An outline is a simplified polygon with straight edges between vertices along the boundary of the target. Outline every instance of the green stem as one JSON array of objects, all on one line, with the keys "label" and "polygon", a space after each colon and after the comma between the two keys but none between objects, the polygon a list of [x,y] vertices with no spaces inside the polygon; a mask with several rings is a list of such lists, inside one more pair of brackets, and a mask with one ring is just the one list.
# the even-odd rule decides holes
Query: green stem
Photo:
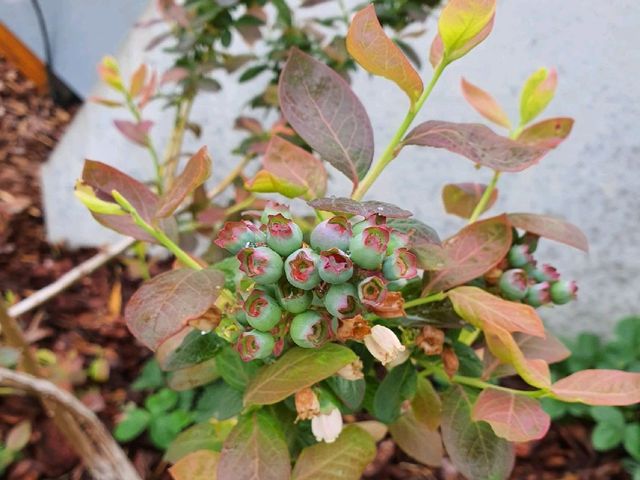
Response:
[{"label": "green stem", "polygon": [[409,301],[404,304],[404,309],[411,308],[430,303],[443,300],[447,297],[446,293],[440,292],[428,296],[419,298]]},{"label": "green stem", "polygon": [[541,389],[528,391],[524,390],[518,390],[504,387],[480,380],[480,379],[458,375],[454,375],[451,379],[454,383],[470,386],[475,388],[484,389],[488,388],[514,394],[533,398],[537,398],[545,396],[547,392]]},{"label": "green stem", "polygon": [[136,225],[150,235],[171,252],[183,265],[196,270],[201,270],[204,268],[187,253],[183,250],[161,230],[155,228],[143,219],[133,205],[117,191],[113,189],[112,194],[114,199],[121,207],[125,211],[132,217]]},{"label": "green stem", "polygon": [[412,123],[431,93],[446,66],[446,62],[442,61],[435,69],[429,83],[416,103],[412,105],[394,136],[378,160],[361,181],[352,195],[352,199],[357,200],[361,200],[365,194],[370,188],[378,177],[386,167],[398,154],[398,147]]},{"label": "green stem", "polygon": [[474,223],[485,210],[490,200],[492,194],[500,177],[501,172],[495,170],[493,176],[489,184],[483,193],[470,218],[469,219],[469,223]]},{"label": "green stem", "polygon": [[242,201],[238,203],[233,205],[225,210],[225,216],[229,216],[233,214],[241,211],[252,204],[256,200],[256,196],[252,194],[246,198]]}]

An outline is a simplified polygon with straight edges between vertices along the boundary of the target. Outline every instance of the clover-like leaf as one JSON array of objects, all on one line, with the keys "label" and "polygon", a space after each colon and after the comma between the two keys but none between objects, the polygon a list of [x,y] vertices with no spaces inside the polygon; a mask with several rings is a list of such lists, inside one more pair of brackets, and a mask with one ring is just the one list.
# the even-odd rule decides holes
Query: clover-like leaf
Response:
[{"label": "clover-like leaf", "polygon": [[396,83],[408,96],[412,104],[417,101],[423,90],[423,83],[418,73],[401,50],[385,33],[377,18],[374,5],[371,4],[356,13],[351,22],[346,39],[346,47],[353,58],[364,68],[372,74],[382,76]]},{"label": "clover-like leaf", "polygon": [[468,103],[479,113],[488,120],[494,123],[509,129],[511,128],[511,123],[507,115],[502,108],[497,102],[489,93],[473,84],[462,78],[461,81],[461,86],[463,94]]},{"label": "clover-like leaf", "polygon": [[[443,187],[442,194],[442,199],[447,213],[453,214],[463,218],[470,218],[479,202],[487,187],[487,185],[475,183],[460,183],[458,184],[448,184]],[[489,200],[481,213],[485,212],[491,208],[497,199],[498,195],[497,189],[494,189],[491,193]]]},{"label": "clover-like leaf", "polygon": [[588,252],[589,247],[587,238],[583,232],[576,226],[560,218],[548,215],[525,213],[514,213],[508,214],[508,218],[513,227],[528,231],[535,234],[576,248]]},{"label": "clover-like leaf", "polygon": [[293,49],[280,78],[279,87],[279,99],[282,112],[287,120],[296,131],[321,157],[347,176],[353,183],[355,187],[368,171],[372,161],[374,148],[372,126],[364,107],[344,79],[324,64],[297,49]]}]

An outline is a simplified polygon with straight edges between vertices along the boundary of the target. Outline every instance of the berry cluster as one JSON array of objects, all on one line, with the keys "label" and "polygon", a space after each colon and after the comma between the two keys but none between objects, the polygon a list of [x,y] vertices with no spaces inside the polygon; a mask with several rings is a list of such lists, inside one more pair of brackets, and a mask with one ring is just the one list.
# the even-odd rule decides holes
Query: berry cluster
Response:
[{"label": "berry cluster", "polygon": [[532,255],[537,248],[538,236],[526,232],[521,238],[515,235],[516,241],[509,251],[504,262],[505,268],[500,277],[498,283],[501,294],[509,300],[519,300],[536,308],[546,304],[553,303],[558,305],[565,304],[576,298],[577,286],[575,282],[560,279],[560,275],[554,267],[548,264],[539,265]]},{"label": "berry cluster", "polygon": [[[398,294],[393,294],[418,275],[416,256],[408,250],[408,239],[406,235],[390,227],[384,217],[375,214],[367,218],[335,216],[319,223],[310,233],[307,245],[304,240],[302,230],[293,220],[288,207],[275,203],[269,203],[263,212],[258,225],[249,221],[227,222],[214,243],[235,255],[240,263],[240,270],[254,285],[243,300],[243,307],[236,318],[248,328],[239,337],[237,348],[244,360],[264,358],[272,354],[278,355],[284,347],[287,332],[293,343],[305,348],[316,348],[335,338],[343,321],[367,312],[381,313]],[[364,330],[368,333],[368,326],[364,324]]]}]

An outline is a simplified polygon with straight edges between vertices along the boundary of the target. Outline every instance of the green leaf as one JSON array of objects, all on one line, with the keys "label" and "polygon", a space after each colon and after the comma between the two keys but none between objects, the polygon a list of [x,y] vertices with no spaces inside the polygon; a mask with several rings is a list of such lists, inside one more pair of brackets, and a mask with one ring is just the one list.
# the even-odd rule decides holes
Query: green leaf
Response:
[{"label": "green leaf", "polygon": [[251,380],[258,372],[260,365],[257,361],[245,362],[241,359],[238,353],[232,347],[227,347],[222,349],[216,359],[216,363],[220,374],[226,383],[237,390],[244,391]]},{"label": "green leaf", "polygon": [[521,93],[520,104],[520,125],[522,126],[527,124],[542,112],[554,97],[557,84],[557,74],[555,69],[540,68],[527,79]]},{"label": "green leaf", "polygon": [[248,81],[254,78],[269,68],[268,65],[258,65],[247,68],[241,75],[238,80],[241,83]]},{"label": "green leaf", "polygon": [[10,429],[5,440],[6,448],[15,452],[18,452],[24,448],[29,442],[32,432],[32,426],[30,420],[24,420]]},{"label": "green leaf", "polygon": [[242,392],[228,385],[225,381],[219,380],[207,386],[203,390],[195,408],[196,421],[203,421],[213,417],[219,420],[224,420],[235,416],[240,413],[243,407],[242,396]]},{"label": "green leaf", "polygon": [[513,467],[515,458],[512,444],[496,436],[488,423],[484,422],[473,422],[471,418],[471,411],[476,398],[475,393],[460,386],[453,386],[442,396],[443,406],[443,415],[441,429],[444,444],[452,462],[462,474],[469,478],[476,479],[494,479],[498,480],[507,479]]},{"label": "green leaf", "polygon": [[163,450],[167,449],[169,445],[183,429],[189,425],[192,421],[191,415],[188,411],[176,410],[168,414],[152,418],[149,427],[149,436],[153,444],[157,447]]},{"label": "green leaf", "polygon": [[186,391],[209,383],[217,379],[220,375],[216,367],[216,358],[210,358],[209,360],[186,367],[169,373],[167,379],[167,383],[170,388],[177,391]]},{"label": "green leaf", "polygon": [[624,445],[625,449],[636,461],[640,462],[640,423],[635,422],[630,424],[625,427],[624,434]]},{"label": "green leaf", "polygon": [[198,330],[192,330],[184,339],[181,344],[164,359],[162,367],[165,370],[171,371],[180,369],[203,362],[215,356],[226,343],[214,333],[203,333]]},{"label": "green leaf", "polygon": [[373,414],[379,420],[385,423],[392,423],[400,416],[400,409],[403,401],[411,398],[415,395],[416,391],[417,374],[413,365],[409,360],[402,364],[391,369],[381,383],[375,394],[373,405]]},{"label": "green leaf", "polygon": [[473,348],[461,342],[456,341],[453,344],[454,351],[459,361],[459,367],[458,374],[463,376],[478,377],[482,377],[483,367],[483,363],[475,352]]},{"label": "green leaf", "polygon": [[217,476],[216,471],[219,460],[219,453],[208,450],[201,450],[191,453],[182,458],[175,464],[168,469],[173,480],[216,480]]},{"label": "green leaf", "polygon": [[625,423],[625,419],[621,409],[615,407],[609,406],[600,406],[596,407],[590,407],[590,413],[594,420],[598,423],[605,423],[610,425],[616,428],[624,428]]},{"label": "green leaf", "polygon": [[362,404],[365,395],[366,383],[364,379],[354,380],[348,380],[338,376],[334,376],[327,379],[326,382],[330,388],[340,401],[351,411],[355,411],[359,409]]},{"label": "green leaf", "polygon": [[192,452],[203,450],[220,451],[222,447],[223,442],[218,435],[218,429],[211,423],[206,422],[194,425],[177,435],[168,448],[163,458],[166,462],[175,463],[183,457]]},{"label": "green leaf", "polygon": [[403,451],[413,458],[426,465],[433,466],[440,466],[443,454],[442,442],[441,437],[437,430],[431,430],[424,424],[418,421],[412,412],[408,411],[396,421],[389,425],[389,431],[393,439]]},{"label": "green leaf", "polygon": [[172,409],[176,406],[178,399],[178,393],[170,389],[165,388],[145,399],[145,407],[154,416],[168,411]]},{"label": "green leaf", "polygon": [[7,467],[13,463],[16,458],[16,452],[5,448],[0,445],[0,474],[3,474]]},{"label": "green leaf", "polygon": [[540,401],[545,412],[550,416],[553,421],[559,420],[568,414],[568,404],[549,398],[544,398]]},{"label": "green leaf", "polygon": [[624,434],[624,430],[616,427],[608,423],[598,423],[592,431],[591,440],[594,448],[599,451],[608,451],[618,446],[623,440]]},{"label": "green leaf", "polygon": [[145,409],[135,409],[125,413],[124,417],[116,426],[113,433],[115,438],[120,442],[127,442],[139,436],[148,426],[151,416]]},{"label": "green leaf", "polygon": [[336,441],[332,443],[319,443],[303,449],[295,465],[292,476],[292,480],[359,480],[366,466],[374,459],[376,452],[376,446],[371,436],[367,432],[354,425],[346,426]]},{"label": "green leaf", "polygon": [[286,480],[290,478],[291,471],[289,454],[287,446],[277,421],[266,411],[255,411],[241,419],[231,432],[224,443],[217,474],[219,479],[248,480]]},{"label": "green leaf", "polygon": [[137,378],[131,385],[131,389],[135,391],[157,389],[165,386],[164,375],[157,361],[153,358],[146,362],[140,374]]},{"label": "green leaf", "polygon": [[414,417],[419,422],[425,425],[431,430],[436,430],[440,425],[442,409],[441,401],[440,397],[433,387],[431,383],[428,379],[422,377],[418,377],[417,382],[416,394],[411,402]]},{"label": "green leaf", "polygon": [[334,343],[330,343],[318,349],[310,349],[295,347],[288,351],[271,365],[263,367],[247,387],[244,399],[245,406],[256,404],[260,405],[277,403],[299,390],[317,383],[334,374],[343,367],[357,359],[355,353],[348,348]]}]

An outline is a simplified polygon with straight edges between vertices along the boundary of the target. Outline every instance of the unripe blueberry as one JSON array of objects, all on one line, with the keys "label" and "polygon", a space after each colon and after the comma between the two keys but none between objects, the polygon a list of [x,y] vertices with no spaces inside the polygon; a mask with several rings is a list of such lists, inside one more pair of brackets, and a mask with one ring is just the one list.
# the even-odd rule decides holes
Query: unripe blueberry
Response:
[{"label": "unripe blueberry", "polygon": [[254,289],[244,302],[244,309],[247,318],[247,322],[255,329],[266,332],[272,329],[281,319],[282,311],[276,300],[269,296],[262,290],[258,289]]},{"label": "unripe blueberry", "polygon": [[536,308],[546,304],[550,303],[551,299],[550,294],[550,286],[549,282],[542,282],[529,286],[527,294],[524,300],[524,302]]},{"label": "unripe blueberry", "polygon": [[348,249],[350,239],[352,235],[351,226],[346,218],[342,216],[335,216],[318,224],[313,230],[310,235],[310,243],[313,248],[319,251],[328,250],[333,248],[337,248],[344,251]]},{"label": "unripe blueberry", "polygon": [[365,228],[373,226],[377,226],[386,225],[386,217],[376,214],[372,214],[362,220],[352,225],[352,235],[354,236],[363,232]]},{"label": "unripe blueberry", "polygon": [[296,223],[280,214],[276,214],[269,217],[266,229],[266,242],[269,247],[281,255],[285,257],[302,246],[303,235],[301,229]]},{"label": "unripe blueberry", "polygon": [[544,263],[541,267],[530,265],[525,266],[525,269],[530,277],[534,279],[539,282],[543,282],[546,281],[551,282],[559,280],[560,276],[556,269],[552,266]]},{"label": "unripe blueberry", "polygon": [[292,215],[291,214],[288,206],[274,201],[268,201],[265,206],[261,215],[261,223],[266,225],[268,222],[270,216],[280,214],[284,216],[285,218],[292,219]]},{"label": "unripe blueberry", "polygon": [[290,329],[290,335],[294,343],[304,348],[317,348],[321,346],[333,337],[334,333],[337,329],[337,319],[324,315],[317,311],[309,311],[298,314],[293,318]]},{"label": "unripe blueberry", "polygon": [[339,319],[350,318],[356,315],[360,309],[356,288],[351,283],[342,283],[344,284],[333,285],[330,287],[324,298],[324,305],[328,312]]},{"label": "unripe blueberry", "polygon": [[405,233],[395,229],[391,229],[389,242],[387,248],[387,255],[391,255],[395,250],[402,248],[408,248],[409,244],[409,235]]},{"label": "unripe blueberry", "polygon": [[511,269],[504,272],[500,277],[499,284],[500,289],[504,297],[510,300],[522,300],[527,295],[528,289],[528,280],[526,272],[522,269]]},{"label": "unripe blueberry", "polygon": [[311,304],[313,297],[312,291],[303,290],[293,286],[287,281],[285,280],[278,283],[275,289],[275,295],[281,306],[287,311],[294,314],[303,312],[307,310]]},{"label": "unripe blueberry", "polygon": [[238,252],[237,257],[240,262],[240,270],[246,274],[249,278],[259,284],[264,285],[272,284],[278,281],[282,274],[283,266],[282,258],[274,251],[267,247],[262,246],[258,247],[250,247],[242,249]]},{"label": "unripe blueberry", "polygon": [[565,304],[576,298],[577,293],[578,289],[577,285],[575,281],[566,281],[562,280],[560,281],[556,281],[551,284],[550,291],[551,300],[556,304],[560,305]]},{"label": "unripe blueberry", "polygon": [[387,294],[387,289],[383,280],[376,276],[371,276],[361,281],[358,285],[358,296],[362,304],[369,306],[377,306],[383,303]]},{"label": "unripe blueberry", "polygon": [[354,263],[365,269],[375,270],[380,269],[382,262],[384,258],[389,240],[389,229],[383,226],[366,227],[362,232],[356,235],[351,239],[349,248],[351,257]]},{"label": "unripe blueberry", "polygon": [[318,273],[317,265],[319,261],[318,255],[312,250],[308,248],[301,248],[294,252],[286,259],[284,268],[287,279],[293,286],[306,290],[311,290],[320,283],[320,277]]},{"label": "unripe blueberry", "polygon": [[236,222],[226,222],[223,227],[219,232],[217,237],[214,243],[220,247],[225,249],[231,253],[236,254],[243,248],[249,244],[264,243],[266,239],[264,233],[259,230],[254,224],[249,221],[240,221]]},{"label": "unripe blueberry", "polygon": [[265,358],[271,354],[274,348],[275,342],[273,336],[269,333],[263,332],[256,330],[245,332],[243,332],[236,343],[236,349],[239,353],[242,360],[246,362],[256,359],[261,359]]},{"label": "unripe blueberry", "polygon": [[393,280],[404,279],[409,280],[417,276],[417,260],[415,255],[405,248],[399,248],[386,258],[383,263],[383,274],[387,280]]},{"label": "unripe blueberry", "polygon": [[319,255],[318,272],[321,279],[327,283],[336,284],[343,283],[349,280],[353,274],[353,263],[347,254],[337,248],[333,248],[329,250],[323,251]]},{"label": "unripe blueberry", "polygon": [[242,325],[248,325],[246,314],[243,309],[240,309],[235,312],[235,319]]},{"label": "unripe blueberry", "polygon": [[508,253],[507,257],[509,262],[512,267],[519,268],[523,267],[528,264],[533,262],[533,258],[529,251],[529,246],[525,244],[517,244],[512,246]]}]

